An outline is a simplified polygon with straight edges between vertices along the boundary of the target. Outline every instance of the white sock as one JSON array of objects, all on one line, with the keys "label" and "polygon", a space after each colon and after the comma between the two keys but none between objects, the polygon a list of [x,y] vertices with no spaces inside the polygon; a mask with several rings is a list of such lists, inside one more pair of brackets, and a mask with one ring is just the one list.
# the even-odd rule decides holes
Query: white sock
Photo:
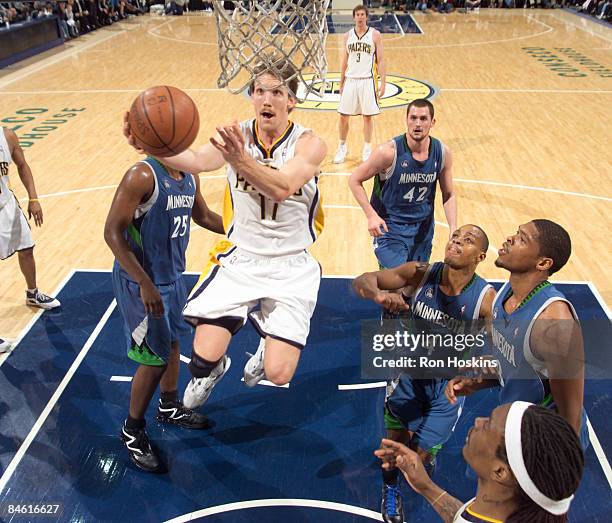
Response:
[{"label": "white sock", "polygon": [[32,293],[36,293],[38,289],[36,288],[32,289],[27,289],[27,292]]}]

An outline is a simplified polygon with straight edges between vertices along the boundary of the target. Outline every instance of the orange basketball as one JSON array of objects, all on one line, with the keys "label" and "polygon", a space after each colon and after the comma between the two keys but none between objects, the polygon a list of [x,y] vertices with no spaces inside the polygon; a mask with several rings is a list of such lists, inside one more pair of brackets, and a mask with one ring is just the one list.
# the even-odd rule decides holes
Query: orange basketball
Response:
[{"label": "orange basketball", "polygon": [[199,116],[198,111],[192,99],[185,93],[179,89],[171,86],[156,86],[148,89],[139,94],[132,104],[129,115],[129,121],[131,133],[135,140],[137,146],[153,156],[164,157],[176,155],[187,149],[194,142],[199,130]]}]

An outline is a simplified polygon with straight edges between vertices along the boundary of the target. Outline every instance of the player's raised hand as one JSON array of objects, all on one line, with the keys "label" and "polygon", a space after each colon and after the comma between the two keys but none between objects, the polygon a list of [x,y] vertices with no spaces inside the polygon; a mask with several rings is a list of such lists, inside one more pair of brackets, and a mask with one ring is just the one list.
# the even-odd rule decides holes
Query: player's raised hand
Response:
[{"label": "player's raised hand", "polygon": [[409,484],[417,493],[421,493],[431,484],[431,480],[426,472],[421,459],[418,454],[399,442],[387,439],[383,439],[381,443],[381,448],[373,453],[383,461],[382,467],[385,469],[396,467],[400,469]]},{"label": "player's raised hand", "polygon": [[123,133],[126,138],[128,142],[138,153],[143,154],[147,153],[142,149],[137,146],[134,138],[131,132],[131,129],[129,121],[129,112],[125,112],[123,120]]},{"label": "player's raised hand", "polygon": [[368,230],[371,236],[376,237],[382,236],[384,233],[388,232],[388,228],[385,221],[376,214],[369,217],[368,220]]},{"label": "player's raised hand", "polygon": [[445,394],[449,402],[453,405],[457,403],[457,396],[466,396],[471,394],[476,391],[479,380],[466,377],[457,377],[449,380],[445,389]]},{"label": "player's raised hand", "polygon": [[213,146],[222,153],[225,161],[233,165],[247,157],[245,146],[245,139],[238,123],[235,120],[232,124],[223,126],[216,127],[217,133],[221,141],[214,137],[211,137],[210,141]]}]

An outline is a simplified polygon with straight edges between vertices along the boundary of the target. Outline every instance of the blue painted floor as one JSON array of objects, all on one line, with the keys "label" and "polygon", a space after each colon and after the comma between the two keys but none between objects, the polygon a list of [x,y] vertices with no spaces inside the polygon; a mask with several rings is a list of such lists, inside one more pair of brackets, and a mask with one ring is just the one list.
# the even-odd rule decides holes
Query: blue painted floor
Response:
[{"label": "blue painted floor", "polygon": [[[36,518],[7,516],[8,503],[60,503],[62,512],[44,521],[87,522],[92,521],[164,521],[209,508],[205,522],[365,522],[376,516],[379,507],[380,471],[373,453],[383,433],[382,410],[383,388],[339,392],[338,385],[360,383],[360,321],[378,316],[377,306],[359,299],[350,291],[350,279],[323,279],[311,335],[296,374],[288,389],[260,386],[250,390],[240,381],[247,351],[254,352],[258,339],[249,324],[234,338],[230,350],[233,361],[230,371],[215,389],[204,410],[215,424],[210,430],[195,432],[159,425],[154,419],[154,404],[149,412],[149,432],[168,464],[168,474],[152,475],[140,472],[130,464],[117,434],[127,411],[130,383],[110,381],[111,376],[130,376],[135,366],[126,358],[120,316],[115,309],[77,368],[74,362],[113,300],[109,273],[76,272],[61,291],[62,310],[44,312],[0,370],[0,475],[10,478],[0,496],[0,520],[25,522]],[[474,483],[465,477],[465,465],[460,456],[466,433],[476,415],[488,414],[496,402],[496,393],[484,392],[467,400],[466,409],[454,435],[440,455],[435,481],[459,498],[468,499],[476,489]],[[611,492],[592,446],[586,454],[586,475],[571,510],[571,522],[612,522]],[[585,406],[606,455],[612,448],[610,381],[597,380],[587,383]],[[606,319],[605,313],[586,284],[559,285],[578,309],[581,319]],[[76,370],[13,473],[9,465],[71,366]],[[407,522],[437,522],[432,510],[404,486]],[[210,507],[252,500],[276,500],[266,504],[281,505],[294,498],[294,506],[266,506],[264,501],[215,509]],[[189,376],[185,364],[181,368],[180,390],[184,389]],[[190,355],[191,339],[181,339],[183,355]],[[195,284],[196,276],[185,276],[188,286]],[[309,500],[318,500],[319,508],[308,508]]]},{"label": "blue painted floor", "polygon": [[[379,15],[371,14],[368,21],[368,25],[373,28],[378,30],[383,34],[394,34],[411,33],[418,34],[423,32],[410,14],[400,14],[396,15],[389,13]],[[351,14],[339,14],[333,13],[326,16],[329,34],[341,34],[347,32],[355,26],[354,20]],[[295,30],[299,32],[303,27],[299,21],[293,25]],[[280,27],[274,27],[271,33],[279,33],[284,30]]]},{"label": "blue painted floor", "polygon": [[[422,32],[420,28],[410,14],[398,14],[387,13],[380,15],[374,14],[370,14],[368,21],[368,25],[384,34],[388,33],[392,34],[411,33],[417,34]],[[345,33],[354,27],[355,23],[351,14],[338,14],[334,13],[327,15],[328,30],[330,34],[339,33]]]}]

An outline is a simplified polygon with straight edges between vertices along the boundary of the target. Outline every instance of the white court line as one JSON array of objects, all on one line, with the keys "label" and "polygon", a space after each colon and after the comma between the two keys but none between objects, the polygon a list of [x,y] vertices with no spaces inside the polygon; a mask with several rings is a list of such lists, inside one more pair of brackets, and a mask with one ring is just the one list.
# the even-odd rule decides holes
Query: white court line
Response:
[{"label": "white court line", "polygon": [[338,385],[338,390],[342,391],[343,390],[353,390],[366,389],[379,388],[386,387],[387,382],[377,382],[357,384],[348,384]]},{"label": "white court line", "polygon": [[394,17],[397,24],[400,30],[402,38],[404,35],[405,37],[405,33],[400,23],[396,14],[394,13],[393,12],[393,17]]},{"label": "white court line", "polygon": [[[612,90],[582,89],[518,89],[496,88],[439,88],[438,91],[476,93],[503,93],[526,94],[532,93],[555,94],[612,94]],[[140,93],[145,87],[141,89],[110,89],[56,90],[12,91],[1,91],[1,95],[43,95],[66,94],[77,94]],[[190,92],[222,92],[226,93],[227,89],[217,88],[182,88],[183,91]]]},{"label": "white court line", "polygon": [[[257,384],[260,385],[272,387],[288,389],[290,384],[289,383],[282,385],[277,385],[267,380],[262,380]],[[241,378],[241,382],[244,382],[244,378]]]},{"label": "white court line", "polygon": [[[455,182],[471,184],[475,184],[496,186],[553,193],[605,201],[612,201],[612,198],[584,193],[581,193],[543,187],[514,184],[485,180],[475,180],[458,178],[454,178]],[[119,185],[107,185],[101,186],[70,190],[39,195],[39,198],[57,197],[85,192],[113,189]],[[352,173],[344,172],[322,172],[320,176],[327,176],[348,177]],[[361,209],[357,206],[347,205],[330,205],[323,205],[327,208],[350,209]],[[227,178],[224,173],[219,175],[204,175],[199,178],[204,181],[212,179],[216,179]],[[25,201],[28,199],[24,197],[18,201]]]},{"label": "white court line", "polygon": [[[81,193],[90,192],[101,190],[113,189],[118,187],[118,185],[106,185],[108,186],[89,187],[91,188],[78,189],[63,191],[62,192],[50,193],[38,196],[39,199],[53,197],[62,196]],[[19,201],[26,201],[29,199],[25,197],[19,199]]]},{"label": "white court line", "polygon": [[[590,28],[599,27],[603,27],[595,22],[591,22],[595,25],[588,24],[588,27],[582,27],[568,20],[563,19],[554,14],[548,14],[546,15],[552,17],[564,24],[570,25],[587,33],[591,36],[599,38],[611,43],[612,43],[612,40],[605,37],[599,34],[594,31],[590,30]],[[590,22],[586,17],[582,19]]]},{"label": "white court line", "polygon": [[604,451],[594,430],[591,423],[587,415],[586,420],[589,434],[589,438],[592,445],[595,453],[599,461],[610,487],[612,490],[612,470],[609,463]]},{"label": "white court line", "polygon": [[486,41],[466,42],[451,44],[437,44],[421,45],[399,46],[390,46],[389,50],[404,49],[442,48],[455,47],[464,47],[486,45],[511,42],[533,38],[546,34],[554,30],[554,28],[545,23],[530,16],[527,16],[527,19],[545,26],[547,29],[538,33],[536,33],[502,39]]},{"label": "white court line", "polygon": [[[587,425],[589,432],[589,438],[593,446],[593,449],[600,463],[611,489],[612,489],[612,470],[606,455],[597,436],[588,416],[587,417]],[[591,282],[587,282],[588,285],[591,291],[609,319],[611,318],[610,310],[595,285]]]},{"label": "white court line", "polygon": [[78,368],[116,307],[116,300],[113,300],[84,345],[47,404],[13,458],[0,479],[0,493],[2,493],[11,477],[49,415],[53,409]]},{"label": "white court line", "polygon": [[112,375],[109,381],[114,382],[131,382],[133,378],[132,376],[120,376]]},{"label": "white court line", "polygon": [[210,507],[182,515],[167,521],[164,523],[184,523],[212,515],[238,510],[266,507],[300,507],[324,509],[358,515],[377,521],[382,521],[382,517],[380,513],[365,508],[339,503],[320,500],[306,499],[281,498],[279,499],[263,499],[243,501]]},{"label": "white court line", "polygon": [[[585,193],[581,193],[536,186],[530,186],[518,184],[514,184],[485,180],[480,180],[457,178],[453,178],[453,181],[461,183],[486,185],[506,187],[510,188],[532,190],[581,197],[606,201],[612,201],[612,198]],[[351,172],[322,172],[320,176],[336,176],[341,177],[350,176]]]},{"label": "white court line", "polygon": [[[476,46],[493,44],[510,42],[533,38],[546,34],[554,30],[554,28],[543,22],[528,15],[527,19],[545,26],[547,29],[538,33],[536,33],[503,39],[485,41],[467,42],[452,44],[411,45],[405,46],[392,46],[388,48],[394,50],[404,49],[427,48],[436,48],[459,47]],[[205,42],[181,39],[160,35],[154,32],[152,32],[175,20],[171,20],[167,22],[149,30],[148,34],[156,38],[188,44],[208,46],[217,46],[217,42]],[[395,38],[386,38],[385,42],[401,39],[406,36],[402,29],[402,35]],[[328,44],[326,48],[329,50],[341,49],[343,47]],[[420,35],[411,35],[414,36],[422,36]]]},{"label": "white court line", "polygon": [[[344,209],[361,210],[361,207],[353,205],[323,205],[323,209]],[[441,226],[449,229],[449,224],[435,220],[435,225]],[[498,248],[490,243],[488,250],[496,253],[498,252]]]},{"label": "white court line", "polygon": [[530,190],[560,194],[607,201],[612,201],[612,198],[607,197],[575,192],[541,187],[535,186],[531,186],[498,182],[483,180],[473,180],[457,178],[453,178],[454,181],[462,183],[487,185]]},{"label": "white court line", "polygon": [[590,282],[585,282],[589,287],[591,291],[597,300],[604,311],[608,318],[609,320],[612,316],[612,315],[608,306],[601,295],[596,287],[593,283],[589,281]]},{"label": "white court line", "polygon": [[420,34],[425,34],[424,30],[422,28],[415,17],[411,15],[410,15],[413,21],[417,27],[421,32]]},{"label": "white court line", "polygon": [[[26,95],[30,94],[37,95],[72,94],[97,94],[120,93],[140,93],[147,87],[145,86],[141,89],[95,89],[87,90],[89,89],[79,90],[46,90],[24,91],[2,91],[1,95]],[[227,92],[226,89],[216,88],[180,88],[184,91],[195,92],[207,92],[222,91]]]},{"label": "white court line", "polygon": [[612,90],[578,90],[556,89],[514,89],[492,88],[440,88],[439,91],[444,92],[464,92],[487,93],[515,93],[519,94],[528,93],[568,94],[612,94]]},{"label": "white court line", "polygon": [[[13,343],[11,343],[12,347],[10,351],[0,355],[0,367],[4,363],[9,356],[14,352],[19,344],[45,311],[43,309],[39,309],[21,331]],[[72,277],[76,271],[73,268],[60,282],[52,293],[55,298]]]}]

